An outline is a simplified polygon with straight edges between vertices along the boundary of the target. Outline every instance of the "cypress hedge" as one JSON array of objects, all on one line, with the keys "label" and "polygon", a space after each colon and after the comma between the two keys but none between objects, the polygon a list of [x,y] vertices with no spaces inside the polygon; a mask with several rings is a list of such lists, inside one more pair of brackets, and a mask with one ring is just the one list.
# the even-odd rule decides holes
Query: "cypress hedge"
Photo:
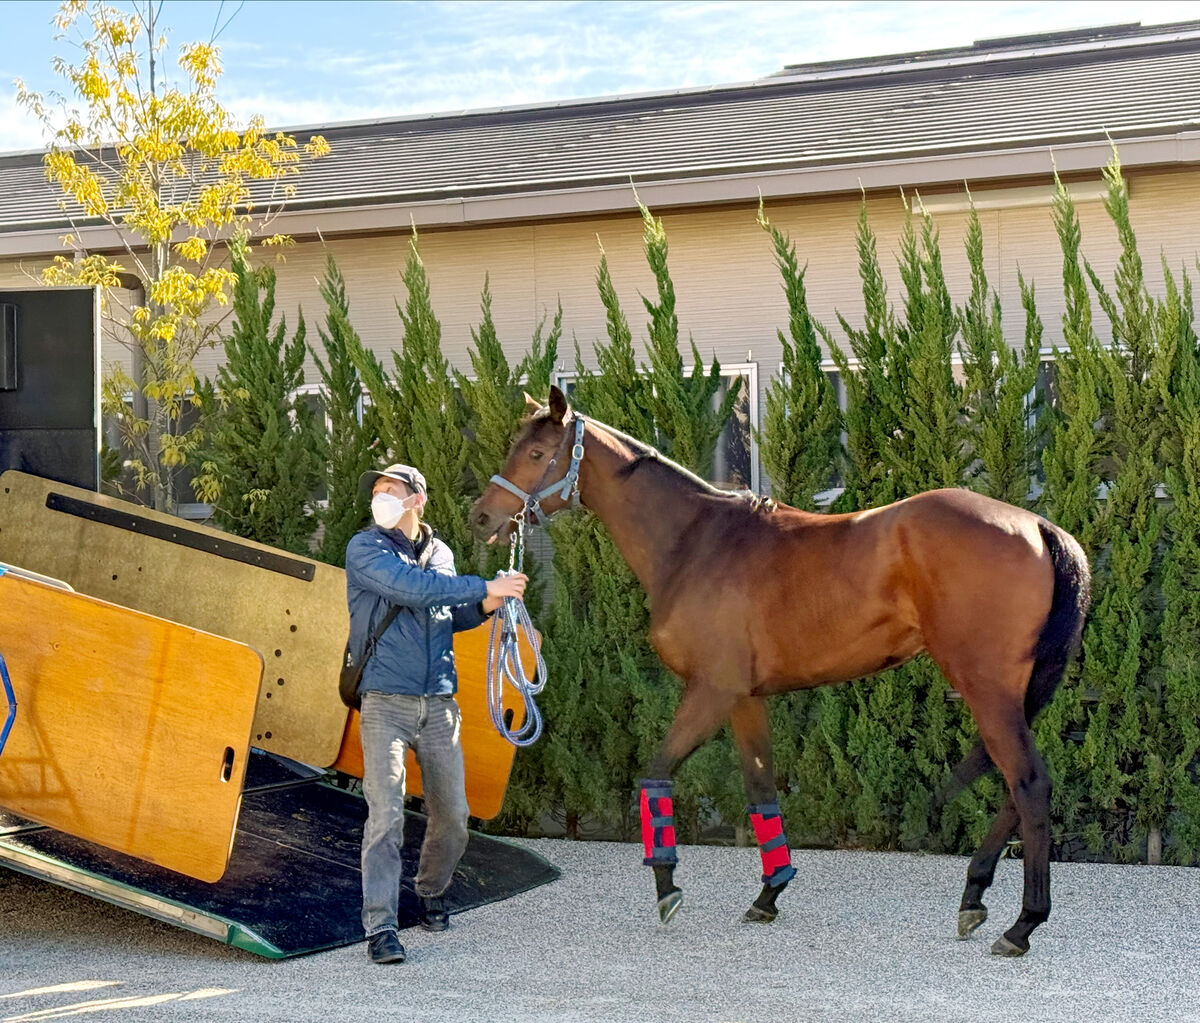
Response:
[{"label": "cypress hedge", "polygon": [[[1121,252],[1109,281],[1086,260],[1079,219],[1067,188],[1059,183],[1051,213],[1062,253],[1063,318],[1050,332],[1040,318],[1034,283],[1019,275],[1024,342],[1008,346],[1000,301],[987,278],[981,220],[971,212],[963,239],[970,289],[957,305],[947,283],[937,225],[915,202],[898,239],[899,298],[893,305],[864,199],[855,229],[863,308],[835,314],[841,337],[811,316],[803,266],[790,237],[757,211],[784,292],[783,373],[770,379],[758,441],[776,498],[809,510],[854,511],[941,486],[967,487],[1043,513],[1078,537],[1093,563],[1095,602],[1078,658],[1034,729],[1054,779],[1054,843],[1057,856],[1196,863],[1200,853],[1200,360],[1189,273],[1164,267],[1164,295],[1149,288],[1131,224],[1127,190],[1116,157],[1107,170],[1107,209]],[[558,823],[569,835],[634,835],[633,784],[666,732],[679,689],[648,646],[646,598],[601,526],[587,513],[558,518],[551,527],[554,570],[540,617],[551,680],[542,698],[547,729],[539,745],[519,752],[500,828],[524,834]],[[986,779],[938,812],[935,798],[954,764],[976,742],[974,723],[931,662],[920,659],[866,681],[775,699],[771,709],[780,797],[793,839],[811,844],[968,851],[979,841],[1003,795],[998,778]],[[452,374],[440,349],[440,330],[415,234],[404,270],[403,341],[390,373],[356,338],[332,263],[326,279],[326,388],[348,403],[358,380],[374,401],[373,441],[391,457],[421,465],[431,482],[431,512],[466,569],[491,563],[469,543],[464,510],[500,464],[522,408],[521,386],[544,398],[561,338],[561,307],[548,336],[541,321],[524,357],[510,362],[492,319],[490,284],[485,280],[471,356],[473,375]],[[720,398],[721,368],[689,342],[693,369],[687,372],[664,223],[640,205],[645,255],[656,285],[641,301],[647,320],[643,345],[637,345],[602,248],[596,278],[607,334],[588,346],[576,340],[573,402],[584,412],[653,444],[691,470],[707,476],[734,397]],[[721,737],[694,755],[677,776],[678,817],[683,839],[695,839],[715,820],[741,828],[744,796],[729,741]],[[824,365],[835,364],[844,393],[842,406]]]}]

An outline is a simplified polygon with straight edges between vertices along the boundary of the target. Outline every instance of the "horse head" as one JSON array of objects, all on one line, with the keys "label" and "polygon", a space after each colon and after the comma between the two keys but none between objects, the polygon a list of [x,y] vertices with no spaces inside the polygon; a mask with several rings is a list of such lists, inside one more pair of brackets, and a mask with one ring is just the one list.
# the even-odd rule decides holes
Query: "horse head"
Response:
[{"label": "horse head", "polygon": [[562,390],[552,385],[546,407],[526,394],[527,415],[513,442],[502,470],[495,476],[470,511],[469,522],[476,537],[489,543],[506,542],[522,516],[530,523],[543,523],[556,512],[578,505],[578,465],[583,456],[583,420],[573,413]]}]

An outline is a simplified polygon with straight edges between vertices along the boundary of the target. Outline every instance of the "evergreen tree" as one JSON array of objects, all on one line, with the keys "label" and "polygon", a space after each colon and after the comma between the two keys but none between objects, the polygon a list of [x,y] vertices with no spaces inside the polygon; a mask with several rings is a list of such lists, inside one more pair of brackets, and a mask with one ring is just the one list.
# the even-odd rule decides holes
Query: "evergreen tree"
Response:
[{"label": "evergreen tree", "polygon": [[[788,307],[789,332],[777,331],[783,351],[781,372],[768,386],[763,427],[758,436],[760,453],[776,498],[794,507],[815,511],[814,495],[838,483],[842,477],[841,414],[833,386],[821,366],[820,336],[831,350],[834,344],[823,326],[811,316],[807,303],[804,269],[800,267],[793,242],[768,220],[760,201],[758,223],[770,236]],[[788,828],[795,841],[840,842],[846,839],[845,794],[852,781],[844,753],[845,691],[824,688],[775,698],[769,707],[775,775]]]},{"label": "evergreen tree", "polygon": [[479,328],[471,328],[472,348],[468,353],[475,379],[455,370],[454,375],[469,412],[473,439],[468,459],[480,493],[485,484],[504,462],[514,429],[524,412],[525,403],[517,380],[519,375],[512,371],[497,335],[492,313],[492,298],[489,278],[485,276],[481,300],[481,322]]},{"label": "evergreen tree", "polygon": [[[509,445],[525,413],[522,379],[533,375],[534,393],[543,397],[548,393],[550,375],[557,357],[557,347],[561,334],[561,304],[545,339],[546,317],[541,318],[535,329],[530,350],[515,369],[511,368],[498,338],[492,314],[492,298],[489,281],[486,277],[481,299],[481,324],[471,331],[473,345],[469,353],[475,379],[454,371],[465,404],[470,434],[469,462],[474,478],[473,494],[481,494],[504,463]],[[509,566],[512,549],[476,545],[477,570],[486,578]],[[530,580],[524,601],[533,619],[537,620],[541,606],[541,574],[536,560],[525,558],[522,565]]]},{"label": "evergreen tree", "polygon": [[895,317],[887,298],[887,288],[877,255],[876,239],[869,223],[865,198],[861,204],[856,234],[864,307],[864,327],[857,330],[838,312],[838,320],[848,339],[854,362],[836,345],[830,345],[830,353],[838,367],[846,396],[845,422],[847,463],[845,491],[834,507],[839,511],[852,511],[890,502],[898,496],[884,451],[901,426],[894,413],[899,403],[892,394],[897,376],[893,371],[896,349]]},{"label": "evergreen tree", "polygon": [[[545,807],[560,819],[570,837],[582,837],[589,819],[617,828],[623,837],[632,837],[635,825],[630,798],[641,767],[633,690],[642,675],[656,677],[663,671],[646,638],[648,619],[643,591],[601,523],[587,511],[555,518],[549,527],[554,549],[553,600],[544,622],[544,649],[549,677],[555,681],[545,689],[541,705],[547,723],[542,739],[517,759],[505,804],[505,817],[515,823],[532,819]],[[653,436],[645,379],[638,374],[631,333],[602,250],[596,281],[606,315],[608,341],[595,343],[598,372],[587,370],[576,342],[576,378],[573,402],[583,412],[641,439]]]},{"label": "evergreen tree", "polygon": [[[843,507],[872,507],[936,487],[960,485],[972,456],[966,426],[964,392],[953,375],[952,358],[958,325],[944,277],[937,232],[930,218],[924,216],[919,237],[910,215],[901,236],[899,267],[904,289],[903,313],[898,318],[889,306],[864,205],[859,221],[858,242],[865,309],[865,328],[857,332],[839,315],[859,365],[853,369],[844,355],[834,354],[846,379],[849,461]],[[815,745],[850,785],[845,797],[851,814],[845,824],[861,842],[872,845],[954,847],[986,826],[978,812],[966,820],[961,809],[936,822],[931,817],[933,798],[951,768],[974,741],[974,729],[961,703],[949,703],[947,682],[930,659],[923,657],[879,676],[866,686],[852,686],[817,708]],[[829,735],[845,742],[845,767],[829,749]],[[839,825],[825,813],[826,824]]]},{"label": "evergreen tree", "polygon": [[273,328],[276,277],[270,266],[254,270],[248,264],[244,243],[238,241],[230,248],[236,281],[233,298],[234,324],[224,340],[225,361],[217,373],[219,413],[203,458],[203,471],[194,484],[199,496],[213,505],[215,522],[236,535],[305,555],[317,522],[306,504],[318,480],[312,414],[296,393],[304,381],[305,324],[301,313],[294,336],[289,340],[284,316]]},{"label": "evergreen tree", "polygon": [[[976,211],[972,208],[965,245],[971,274],[971,292],[967,304],[957,310],[962,338],[960,349],[963,359],[968,430],[974,459],[967,472],[967,483],[987,495],[1018,506],[1026,506],[1037,452],[1036,397],[1032,411],[1028,404],[1038,376],[1043,325],[1037,312],[1034,288],[1017,272],[1025,318],[1025,336],[1022,351],[1013,351],[1004,340],[999,298],[989,287],[983,260],[983,233]],[[979,780],[943,809],[939,826],[942,845],[970,850],[977,846],[1006,796],[1003,780],[996,773]],[[975,726],[962,714],[950,748],[965,753],[964,744],[975,742]]]},{"label": "evergreen tree", "polygon": [[[639,202],[642,217],[644,252],[655,279],[657,301],[641,296],[649,318],[647,325],[649,366],[643,366],[646,398],[653,420],[656,445],[685,468],[706,479],[711,478],[716,442],[728,423],[738,396],[737,388],[730,388],[722,399],[716,400],[722,382],[719,362],[714,358],[706,372],[696,343],[689,338],[694,367],[687,375],[680,352],[680,335],[674,288],[668,264],[668,244],[663,223]],[[745,795],[734,751],[726,736],[719,741],[704,744],[678,771],[675,791],[676,819],[684,837],[694,840],[713,807],[727,820],[744,820]],[[638,771],[646,765],[661,744],[678,703],[681,685],[653,657],[654,670],[627,674],[634,699],[634,728],[640,740],[637,752]],[[628,654],[632,665],[643,663],[645,654],[640,650]],[[649,617],[639,636],[645,636]],[[641,640],[650,654],[648,640]]]},{"label": "evergreen tree", "polygon": [[1053,217],[1063,255],[1062,271],[1065,300],[1062,329],[1066,350],[1054,349],[1054,393],[1052,405],[1046,410],[1051,424],[1042,458],[1046,483],[1041,500],[1043,514],[1074,535],[1090,552],[1094,545],[1094,525],[1097,515],[1096,496],[1100,486],[1101,438],[1097,431],[1103,397],[1098,343],[1092,323],[1091,303],[1080,263],[1081,232],[1075,207],[1065,186],[1059,181],[1053,205]]},{"label": "evergreen tree", "polygon": [[325,356],[324,362],[314,348],[312,354],[321,378],[326,427],[321,433],[319,448],[328,507],[319,515],[324,531],[316,557],[330,564],[343,566],[348,541],[362,525],[368,513],[368,503],[358,492],[358,482],[361,474],[375,467],[373,413],[370,407],[364,407],[364,390],[350,353],[363,345],[351,324],[344,278],[333,256],[329,252],[320,292],[326,304],[325,327],[318,330]]},{"label": "evergreen tree", "polygon": [[824,327],[812,317],[808,308],[804,269],[800,268],[793,242],[770,222],[760,201],[758,224],[770,235],[789,311],[789,332],[777,331],[783,354],[781,373],[773,377],[766,392],[766,408],[761,431],[756,431],[761,458],[771,480],[773,495],[779,500],[798,509],[815,510],[814,495],[833,486],[841,478],[841,438],[842,418],[834,388],[821,366],[820,335],[832,346]]},{"label": "evergreen tree", "polygon": [[1127,189],[1116,156],[1104,172],[1108,187],[1105,206],[1117,230],[1121,246],[1112,295],[1089,264],[1084,264],[1112,330],[1112,345],[1100,350],[1099,358],[1112,404],[1105,426],[1108,434],[1107,495],[1097,515],[1096,549],[1107,554],[1093,588],[1093,612],[1085,633],[1085,676],[1100,695],[1086,728],[1081,757],[1087,771],[1093,816],[1087,831],[1090,845],[1126,859],[1139,859],[1149,831],[1161,832],[1167,810],[1161,747],[1162,706],[1155,677],[1161,657],[1160,583],[1156,561],[1163,526],[1155,491],[1163,476],[1157,462],[1161,424],[1159,397],[1152,371],[1160,356],[1153,302],[1147,290],[1129,214]]},{"label": "evergreen tree", "polygon": [[474,572],[476,559],[467,521],[472,489],[468,461],[470,451],[466,436],[466,410],[441,347],[441,325],[432,306],[428,277],[418,249],[418,237],[414,229],[402,278],[407,290],[405,305],[396,304],[403,328],[402,348],[393,352],[393,371],[390,378],[377,358],[356,339],[347,339],[351,359],[372,399],[382,447],[388,460],[414,465],[425,475],[429,490],[425,516],[454,553],[459,574]]},{"label": "evergreen tree", "polygon": [[598,292],[606,313],[607,343],[598,343],[593,347],[598,370],[594,373],[585,367],[578,341],[575,347],[575,365],[576,373],[574,399],[580,409],[613,427],[641,439],[653,438],[654,434],[650,388],[646,379],[639,371],[630,327],[615,290],[605,253],[601,247],[601,259],[596,278]]},{"label": "evergreen tree", "polygon": [[1165,467],[1165,484],[1173,506],[1165,524],[1168,542],[1163,561],[1162,680],[1163,717],[1161,746],[1163,787],[1167,802],[1164,824],[1166,857],[1173,862],[1194,865],[1200,858],[1200,782],[1194,770],[1200,753],[1200,364],[1189,278],[1184,274],[1182,295],[1166,271],[1167,296],[1160,312],[1164,319],[1164,373],[1156,375],[1168,427],[1163,436],[1161,464]]},{"label": "evergreen tree", "polygon": [[[1039,501],[1042,513],[1080,540],[1092,563],[1094,596],[1099,586],[1096,552],[1102,433],[1098,430],[1103,399],[1099,346],[1092,323],[1091,302],[1081,265],[1080,246],[1081,234],[1076,210],[1067,190],[1060,180],[1051,212],[1063,255],[1062,274],[1065,302],[1061,328],[1066,350],[1054,349],[1053,390],[1042,413],[1047,422],[1045,447],[1042,452],[1045,485]],[[1069,665],[1059,691],[1034,724],[1035,741],[1048,766],[1053,781],[1051,825],[1055,843],[1068,849],[1084,829],[1088,780],[1073,735],[1085,728],[1089,715],[1083,700],[1091,683],[1084,674],[1089,638],[1085,631],[1084,656]]]},{"label": "evergreen tree", "polygon": [[553,372],[558,356],[558,346],[562,336],[563,309],[560,300],[547,335],[546,330],[547,316],[543,315],[536,326],[528,352],[520,364],[517,371],[518,379],[524,379],[524,389],[536,397],[548,394]]},{"label": "evergreen tree", "polygon": [[675,292],[668,265],[668,244],[663,223],[639,202],[643,223],[643,241],[648,263],[655,277],[657,302],[642,295],[642,301],[650,317],[647,329],[650,364],[644,372],[651,385],[648,394],[650,410],[653,416],[657,446],[667,455],[689,470],[706,478],[711,475],[716,442],[728,421],[737,398],[736,389],[731,388],[715,409],[712,403],[721,386],[720,364],[715,358],[706,374],[697,346],[689,337],[693,366],[690,376],[685,374],[680,348],[679,324],[675,308]]},{"label": "evergreen tree", "polygon": [[937,230],[928,214],[923,217],[920,242],[909,214],[901,239],[900,272],[905,288],[905,316],[897,324],[894,353],[890,361],[892,415],[900,428],[882,448],[900,495],[907,496],[933,488],[960,486],[968,461],[962,389],[953,376],[952,356],[958,325],[944,277]]},{"label": "evergreen tree", "polygon": [[977,212],[972,204],[965,247],[971,274],[971,292],[967,304],[956,311],[962,338],[960,346],[965,378],[965,397],[974,461],[969,472],[975,487],[987,495],[1023,507],[1029,494],[1034,455],[1035,435],[1026,399],[1033,390],[1038,376],[1043,325],[1037,313],[1033,287],[1017,272],[1026,318],[1024,350],[1015,353],[1004,340],[999,296],[990,288],[984,263],[982,229]]},{"label": "evergreen tree", "polygon": [[561,335],[561,303],[549,335],[543,340],[546,318],[540,320],[535,330],[530,350],[515,369],[511,368],[498,338],[492,314],[492,297],[489,280],[485,278],[481,301],[481,324],[470,331],[473,344],[469,354],[474,380],[455,370],[454,375],[469,412],[473,440],[468,460],[475,478],[476,492],[481,493],[494,473],[503,465],[515,430],[525,413],[522,379],[532,374],[533,380],[526,380],[526,388],[536,397],[544,399],[547,393]]}]

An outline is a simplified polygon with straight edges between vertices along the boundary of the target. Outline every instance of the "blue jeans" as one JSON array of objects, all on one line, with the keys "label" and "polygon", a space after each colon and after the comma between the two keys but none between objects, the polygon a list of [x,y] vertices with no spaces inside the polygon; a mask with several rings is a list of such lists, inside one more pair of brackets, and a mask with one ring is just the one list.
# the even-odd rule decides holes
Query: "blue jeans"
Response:
[{"label": "blue jeans", "polygon": [[396,928],[402,864],[406,753],[411,746],[420,765],[428,821],[415,881],[416,893],[423,898],[443,894],[468,843],[466,800],[459,706],[453,696],[415,696],[367,691],[362,697],[361,734],[364,759],[363,787],[369,810],[362,841],[363,925],[367,937]]}]

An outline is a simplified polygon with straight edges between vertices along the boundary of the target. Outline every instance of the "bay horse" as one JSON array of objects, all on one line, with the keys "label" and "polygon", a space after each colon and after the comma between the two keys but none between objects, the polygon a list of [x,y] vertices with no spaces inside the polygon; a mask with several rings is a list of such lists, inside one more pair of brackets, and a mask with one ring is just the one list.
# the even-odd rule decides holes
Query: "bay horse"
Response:
[{"label": "bay horse", "polygon": [[671,777],[683,760],[729,721],[739,756],[763,865],[762,889],[744,919],[768,923],[777,916],[776,900],[794,874],[782,826],[773,773],[766,696],[865,677],[927,652],[965,701],[978,726],[982,744],[954,771],[957,785],[968,784],[995,764],[1007,784],[1008,797],[969,866],[958,918],[958,936],[965,939],[988,918],[982,899],[1007,840],[1019,828],[1024,850],[1024,895],[1018,921],[991,946],[997,956],[1024,955],[1032,931],[1049,916],[1049,777],[1028,725],[1053,694],[1080,634],[1089,603],[1089,562],[1075,538],[1042,517],[970,491],[945,488],[851,514],[811,514],[746,493],[724,492],[670,461],[653,448],[571,409],[559,388],[552,388],[545,408],[532,399],[504,466],[471,509],[470,526],[481,541],[506,541],[521,517],[539,520],[580,502],[600,519],[647,593],[651,612],[650,638],[664,665],[684,682],[684,692],[667,735],[639,785],[644,862],[654,868],[659,918],[667,924],[683,898],[673,879],[676,862]]}]

